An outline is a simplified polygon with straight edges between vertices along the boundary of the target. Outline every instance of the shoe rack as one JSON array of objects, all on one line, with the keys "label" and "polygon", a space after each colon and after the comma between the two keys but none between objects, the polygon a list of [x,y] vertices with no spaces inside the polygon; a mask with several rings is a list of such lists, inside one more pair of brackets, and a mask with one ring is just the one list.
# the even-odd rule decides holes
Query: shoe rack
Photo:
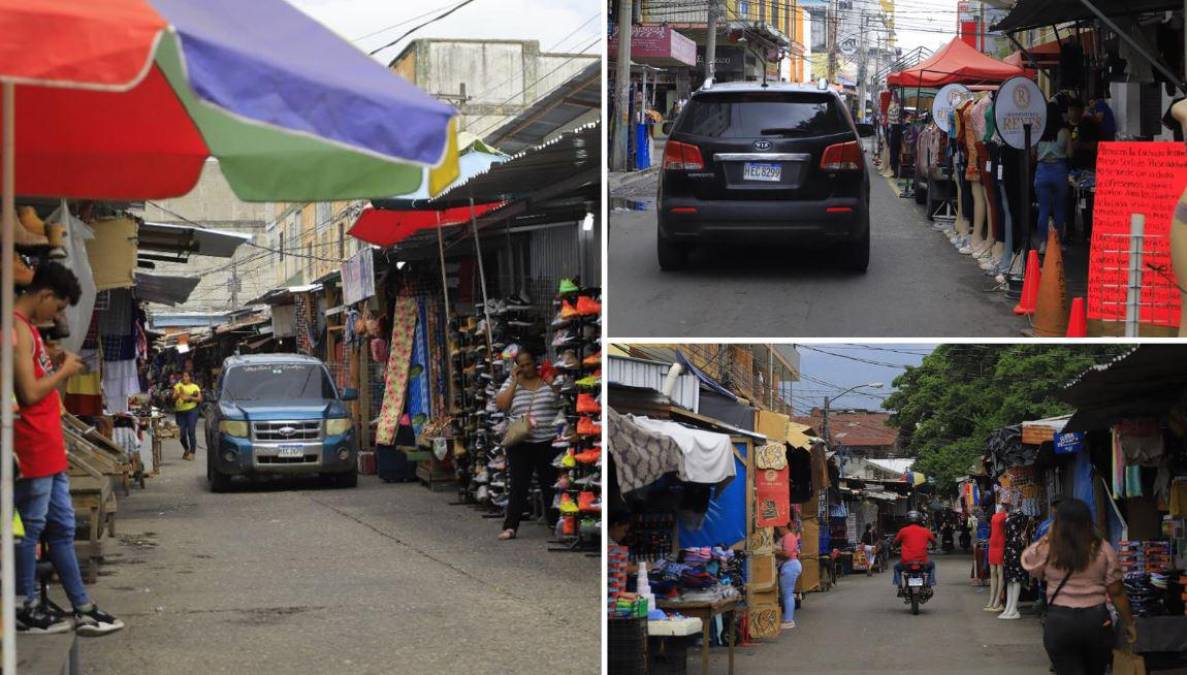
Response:
[{"label": "shoe rack", "polygon": [[575,282],[563,282],[554,303],[555,319],[551,325],[551,343],[556,355],[555,366],[559,374],[563,421],[558,414],[559,430],[553,445],[560,451],[554,463],[558,471],[553,507],[561,513],[553,545],[547,550],[557,552],[581,552],[591,555],[600,555],[602,497],[601,388],[601,309],[599,288],[579,288]]}]

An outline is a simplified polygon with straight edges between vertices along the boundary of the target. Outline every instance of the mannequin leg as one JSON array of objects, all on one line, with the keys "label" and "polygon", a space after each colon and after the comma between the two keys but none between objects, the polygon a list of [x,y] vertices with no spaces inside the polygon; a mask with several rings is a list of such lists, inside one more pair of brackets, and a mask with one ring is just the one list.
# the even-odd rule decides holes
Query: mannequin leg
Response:
[{"label": "mannequin leg", "polygon": [[955,200],[956,214],[956,218],[954,222],[954,229],[957,235],[957,242],[967,234],[967,223],[964,208],[963,182],[960,177],[962,170],[960,163],[955,163],[953,170],[953,182],[955,186],[956,196]]},{"label": "mannequin leg", "polygon": [[990,574],[989,599],[985,608],[986,611],[999,611],[1002,609],[1000,596],[1003,589],[1001,585],[1002,569],[1002,565],[990,565]]},{"label": "mannequin leg", "polygon": [[[1179,288],[1187,288],[1187,190],[1180,198],[1171,227],[1171,242],[1172,264]],[[1180,317],[1179,337],[1187,337],[1187,309],[1182,309]],[[1187,293],[1180,292],[1181,308],[1187,308]]]},{"label": "mannequin leg", "polygon": [[1008,620],[1021,618],[1017,606],[1021,588],[1021,582],[1010,581],[1007,585],[1007,602],[1005,610],[998,618]]},{"label": "mannequin leg", "polygon": [[1012,217],[1005,186],[999,181],[996,185],[998,190],[1002,207],[1001,212],[1003,223],[1004,244],[998,269],[1000,275],[1008,274],[1013,261],[1014,249]]},{"label": "mannequin leg", "polygon": [[986,227],[986,208],[984,187],[979,180],[971,180],[970,185],[973,203],[972,240],[970,247],[973,251],[973,255],[979,257],[983,256],[987,247]]}]

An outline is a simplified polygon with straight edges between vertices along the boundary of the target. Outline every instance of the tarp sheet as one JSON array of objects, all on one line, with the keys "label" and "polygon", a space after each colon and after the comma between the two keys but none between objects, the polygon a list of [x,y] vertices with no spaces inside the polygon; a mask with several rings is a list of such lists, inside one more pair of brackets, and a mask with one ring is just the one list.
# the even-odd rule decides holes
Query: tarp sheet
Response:
[{"label": "tarp sheet", "polygon": [[[697,547],[719,545],[730,546],[746,538],[746,488],[749,480],[745,463],[734,457],[737,480],[732,481],[724,491],[711,497],[703,523],[699,530],[690,530],[682,522],[679,527],[679,544],[683,547]],[[746,450],[741,443],[737,447],[740,452]]]}]

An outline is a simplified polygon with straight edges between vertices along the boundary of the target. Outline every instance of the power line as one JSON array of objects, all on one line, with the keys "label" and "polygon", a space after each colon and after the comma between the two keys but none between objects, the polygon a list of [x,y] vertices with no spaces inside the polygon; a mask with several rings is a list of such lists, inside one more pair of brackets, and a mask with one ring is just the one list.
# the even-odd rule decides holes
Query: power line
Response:
[{"label": "power line", "polygon": [[475,0],[463,0],[461,2],[439,15],[410,29],[394,40],[368,53],[373,56],[380,52],[397,44],[410,35],[423,28],[447,17],[454,13],[463,7],[471,4]]}]

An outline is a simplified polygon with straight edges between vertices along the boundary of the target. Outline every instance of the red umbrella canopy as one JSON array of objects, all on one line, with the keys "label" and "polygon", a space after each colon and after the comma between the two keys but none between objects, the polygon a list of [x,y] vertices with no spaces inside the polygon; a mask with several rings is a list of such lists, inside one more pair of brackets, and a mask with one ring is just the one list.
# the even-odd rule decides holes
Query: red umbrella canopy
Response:
[{"label": "red umbrella canopy", "polygon": [[[348,233],[359,240],[372,244],[385,247],[394,245],[423,230],[466,223],[471,219],[471,207],[464,206],[438,210],[431,209],[402,211],[373,208],[364,210]],[[474,205],[473,210],[473,217],[479,217],[504,205],[506,202],[494,202]]]}]

